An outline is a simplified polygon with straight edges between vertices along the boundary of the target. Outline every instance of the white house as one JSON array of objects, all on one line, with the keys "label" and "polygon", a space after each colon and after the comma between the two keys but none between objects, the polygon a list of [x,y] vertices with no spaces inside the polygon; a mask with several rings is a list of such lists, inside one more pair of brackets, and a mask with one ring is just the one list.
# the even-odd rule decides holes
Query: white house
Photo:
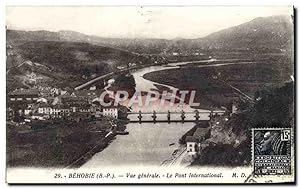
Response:
[{"label": "white house", "polygon": [[38,112],[39,114],[43,114],[50,115],[52,112],[52,108],[48,106],[43,106],[38,108]]},{"label": "white house", "polygon": [[43,98],[39,98],[38,97],[37,102],[42,103],[48,104],[47,103],[47,99]]},{"label": "white house", "polygon": [[210,128],[208,127],[204,128],[198,127],[200,128],[197,128],[193,135],[194,136],[187,136],[185,140],[186,140],[187,153],[192,156],[196,156],[197,154],[201,153],[201,151],[206,145],[207,147],[207,142],[205,141],[210,135]]},{"label": "white house", "polygon": [[26,108],[24,111],[24,115],[28,115],[33,112],[33,109],[30,107]]},{"label": "white house", "polygon": [[232,110],[231,114],[236,114],[238,110],[237,105],[238,104],[234,101],[232,104],[232,108],[231,112]]},{"label": "white house", "polygon": [[118,108],[116,107],[111,106],[109,107],[103,107],[103,116],[111,117],[117,119],[118,117]]},{"label": "white house", "polygon": [[193,136],[187,136],[186,138],[187,152],[189,155],[193,155],[192,156],[197,154],[199,147],[198,139]]},{"label": "white house", "polygon": [[55,116],[56,117],[60,116],[61,109],[59,107],[55,106],[52,108],[51,109],[50,114]]}]

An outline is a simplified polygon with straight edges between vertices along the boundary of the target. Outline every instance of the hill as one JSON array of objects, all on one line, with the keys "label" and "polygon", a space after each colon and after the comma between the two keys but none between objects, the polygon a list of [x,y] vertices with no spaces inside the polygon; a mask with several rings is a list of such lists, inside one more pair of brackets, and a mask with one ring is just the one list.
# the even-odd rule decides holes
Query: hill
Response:
[{"label": "hill", "polygon": [[278,50],[283,49],[289,51],[293,44],[294,36],[293,25],[291,18],[287,16],[280,16],[260,17],[246,23],[219,31],[202,38],[192,39],[179,39],[181,38],[170,40],[165,39],[129,38],[105,38],[97,36],[83,34],[78,32],[70,31],[51,32],[42,30],[40,31],[29,31],[7,30],[7,37],[15,41],[58,41],[81,42],[121,49],[139,53],[150,54],[160,54],[165,52],[180,51],[184,52],[197,49],[207,50],[212,49],[240,49],[238,50],[267,49]]},{"label": "hill", "polygon": [[[243,56],[257,55],[257,53],[274,52],[287,52],[292,58],[293,52],[293,46],[294,36],[293,25],[290,18],[286,16],[274,16],[270,17],[260,17],[246,23],[213,33],[203,38],[193,39],[176,39],[172,40],[160,39],[144,39],[106,38],[95,36],[86,35],[78,32],[70,31],[66,31],[52,32],[43,30],[39,31],[29,31],[7,30],[7,64],[8,80],[14,80],[13,72],[21,74],[25,72],[31,75],[32,69],[19,70],[10,71],[11,68],[18,69],[18,66],[26,61],[30,61],[34,63],[38,63],[45,66],[51,70],[47,76],[53,79],[63,86],[68,85],[77,85],[97,75],[101,75],[116,70],[118,66],[131,62],[141,63],[146,64],[150,62],[149,58],[140,54],[158,54],[167,56],[175,52],[180,52],[187,55],[194,52],[203,52],[218,58],[233,58],[233,55],[228,53],[228,51],[233,52],[235,58],[239,58],[236,54],[237,51],[244,51]],[[45,76],[45,70],[40,73]],[[33,69],[36,72],[42,69]]]},{"label": "hill", "polygon": [[[130,53],[130,52],[112,48],[94,45],[88,43],[60,41],[41,41],[37,40],[35,41],[31,40],[32,35],[26,37],[29,41],[23,40],[24,41],[14,39],[14,42],[10,41],[7,56],[7,68],[8,78],[24,77],[27,74],[31,74],[31,72],[38,73],[48,77],[52,78],[51,84],[58,84],[64,86],[68,85],[72,87],[77,85],[83,82],[87,79],[114,71],[116,71],[118,66],[125,65],[130,62],[143,63],[149,63],[149,59],[142,56]],[[49,69],[41,72],[36,69],[36,63],[44,66]],[[34,63],[32,64],[23,64],[27,61]]]},{"label": "hill", "polygon": [[273,16],[271,17],[260,17],[246,23],[233,27],[213,33],[205,37],[203,43],[204,45],[216,48],[223,48],[244,49],[248,48],[252,49],[257,48],[281,49],[285,49],[293,47],[293,25],[291,21],[290,17],[284,16]]},{"label": "hill", "polygon": [[92,35],[88,35],[81,33],[73,31],[65,30],[57,32],[52,32],[43,30],[37,31],[29,31],[11,30],[7,30],[7,38],[15,43],[22,43],[30,41],[56,41],[77,42],[90,43],[90,44],[103,46],[115,48],[138,53],[151,54],[157,54],[161,53],[163,49],[169,46],[173,42],[165,39],[145,39],[131,38],[133,39],[127,38],[106,38]]}]

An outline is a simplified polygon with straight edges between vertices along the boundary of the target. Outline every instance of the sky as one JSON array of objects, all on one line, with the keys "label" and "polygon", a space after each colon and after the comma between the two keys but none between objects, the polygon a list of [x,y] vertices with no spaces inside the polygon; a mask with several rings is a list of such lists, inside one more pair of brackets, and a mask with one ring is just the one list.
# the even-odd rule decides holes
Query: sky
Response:
[{"label": "sky", "polygon": [[73,7],[28,7],[6,7],[6,24],[8,29],[13,29],[30,31],[35,30],[46,30],[51,31],[70,30],[79,32],[90,35],[96,35],[102,37],[139,38],[162,38],[166,39],[183,38],[197,38],[204,37],[211,33],[247,22],[257,17],[263,17],[277,15],[292,15],[292,7],[241,7],[237,6],[233,7],[223,6],[216,7],[216,6],[168,7],[160,6],[144,7],[138,6],[92,7],[94,6],[86,7],[81,6]]}]

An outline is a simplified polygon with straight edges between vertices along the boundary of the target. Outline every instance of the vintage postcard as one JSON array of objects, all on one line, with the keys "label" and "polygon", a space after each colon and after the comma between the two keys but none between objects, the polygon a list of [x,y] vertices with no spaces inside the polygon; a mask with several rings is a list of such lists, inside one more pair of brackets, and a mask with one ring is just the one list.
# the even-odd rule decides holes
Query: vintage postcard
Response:
[{"label": "vintage postcard", "polygon": [[42,183],[149,184],[177,184],[212,184],[295,183],[295,107],[294,10],[293,6],[262,7],[224,6],[47,6],[7,6],[6,12],[6,182],[10,184]]}]

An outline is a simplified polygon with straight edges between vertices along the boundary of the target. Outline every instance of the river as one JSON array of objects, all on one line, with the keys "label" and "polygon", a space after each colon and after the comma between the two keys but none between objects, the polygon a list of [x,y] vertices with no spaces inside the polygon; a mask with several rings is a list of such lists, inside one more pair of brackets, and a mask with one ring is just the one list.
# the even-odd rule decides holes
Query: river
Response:
[{"label": "river", "polygon": [[[81,167],[84,168],[93,168],[109,166],[123,166],[130,165],[141,166],[145,165],[158,166],[165,160],[169,158],[172,154],[179,146],[178,142],[182,135],[194,126],[194,123],[161,123],[130,123],[126,125],[127,131],[129,131],[129,135],[118,135],[109,145],[109,146],[102,151],[96,154]],[[136,91],[143,91],[150,92],[157,89],[156,84],[173,90],[179,90],[174,87],[153,82],[143,78],[144,74],[156,71],[178,68],[178,66],[194,62],[183,62],[181,63],[174,63],[167,66],[153,66],[140,69],[132,73],[136,83]],[[166,111],[168,110],[173,111],[191,111],[195,110],[186,104],[171,106],[166,105],[162,107],[156,106],[141,107],[135,106],[132,107],[133,111]],[[224,66],[227,64],[203,65],[203,66]],[[240,63],[231,63],[235,65]],[[195,61],[197,64],[199,61]],[[213,61],[210,60],[206,62]]]},{"label": "river", "polygon": [[[171,155],[179,146],[178,142],[182,135],[194,126],[194,123],[179,123],[154,123],[130,123],[126,125],[127,131],[129,131],[129,135],[118,135],[109,145],[109,146],[102,151],[96,154],[81,167],[84,168],[93,168],[116,165],[120,166],[133,165],[137,166],[148,165],[155,165],[159,166],[164,160],[169,159]],[[132,73],[136,83],[136,91],[145,91],[149,92],[157,89],[155,85],[160,85],[168,88],[172,90],[178,90],[171,86],[164,85],[147,80],[142,77],[144,74],[156,71],[175,68],[176,64],[174,67],[160,66],[153,66],[140,69]],[[172,111],[182,111],[180,110],[190,111],[195,110],[187,105],[183,104],[179,106],[177,105],[172,107]],[[132,106],[134,112],[139,110],[146,111],[150,111],[157,110],[158,106],[152,106],[144,107]],[[169,107],[166,104],[163,108]]]}]

